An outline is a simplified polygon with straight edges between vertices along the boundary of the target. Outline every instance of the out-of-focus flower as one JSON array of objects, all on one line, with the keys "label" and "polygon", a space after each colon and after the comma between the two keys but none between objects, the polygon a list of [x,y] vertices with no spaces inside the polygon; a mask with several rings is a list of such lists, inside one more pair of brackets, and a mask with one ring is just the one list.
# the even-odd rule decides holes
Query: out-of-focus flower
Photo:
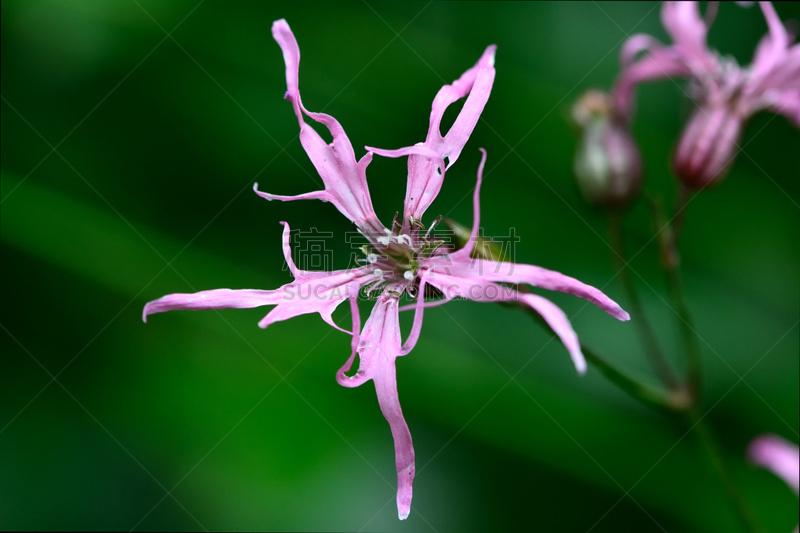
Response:
[{"label": "out-of-focus flower", "polygon": [[[419,338],[424,308],[440,304],[457,297],[480,301],[504,301],[517,299],[539,312],[565,345],[580,373],[587,367],[576,335],[564,313],[550,301],[536,294],[521,293],[501,283],[522,283],[583,297],[620,320],[629,320],[629,315],[599,290],[560,273],[534,266],[487,260],[473,260],[470,256],[477,236],[479,221],[479,193],[486,156],[485,150],[478,171],[473,203],[474,217],[470,243],[453,254],[430,234],[439,217],[427,230],[420,220],[441,189],[446,170],[455,163],[474,128],[489,97],[495,75],[494,62],[495,46],[489,46],[476,64],[451,85],[443,86],[433,101],[427,139],[413,146],[390,151],[366,147],[367,153],[357,162],[352,145],[338,121],[329,115],[307,111],[301,101],[298,85],[300,51],[294,36],[284,19],[273,23],[272,33],[282,50],[286,66],[287,98],[292,104],[300,127],[300,141],[324,182],[324,190],[288,197],[255,191],[268,200],[317,199],[330,202],[368,239],[361,268],[328,272],[299,270],[291,258],[289,225],[284,222],[283,245],[285,259],[295,280],[276,290],[212,290],[191,294],[171,294],[146,304],[143,315],[179,309],[249,308],[267,305],[276,305],[259,323],[260,328],[295,316],[317,312],[330,325],[340,330],[331,317],[335,308],[349,298],[353,318],[352,331],[341,330],[353,335],[351,356],[335,376],[339,385],[352,388],[373,380],[382,413],[389,424],[394,439],[398,480],[397,505],[400,519],[406,519],[410,511],[415,466],[412,440],[399,403],[395,365],[396,357],[409,354]],[[374,154],[390,157],[408,156],[408,177],[403,219],[386,228],[375,216],[364,172]],[[445,136],[440,133],[440,122],[447,106],[466,96],[463,108]],[[357,300],[361,291],[377,300],[362,330]],[[409,337],[402,343],[398,315],[404,309],[416,311]],[[306,116],[326,127],[334,139],[329,145],[305,121]],[[434,287],[442,299],[425,303],[426,286]],[[404,293],[417,301],[401,309],[400,300]],[[353,376],[347,376],[358,354],[360,366]]]},{"label": "out-of-focus flower", "polygon": [[766,434],[753,439],[748,448],[747,455],[752,462],[769,470],[784,481],[797,495],[800,488],[800,447],[776,435]]},{"label": "out-of-focus flower", "polygon": [[677,175],[689,188],[700,189],[719,183],[726,174],[737,154],[744,122],[757,111],[765,109],[784,115],[800,128],[800,44],[793,44],[793,39],[781,22],[771,3],[759,2],[769,30],[757,46],[751,65],[742,68],[732,59],[709,49],[706,40],[709,24],[701,16],[697,2],[669,1],[663,3],[661,14],[662,22],[673,41],[673,45],[665,46],[649,35],[638,34],[627,40],[621,54],[623,69],[613,91],[614,109],[627,119],[632,112],[635,88],[641,82],[666,78],[687,77],[692,80],[691,95],[697,107],[686,125],[675,150],[673,165]]},{"label": "out-of-focus flower", "polygon": [[610,96],[604,93],[592,90],[585,93],[573,107],[572,118],[581,131],[581,135],[574,162],[574,170],[579,188],[587,202],[598,207],[613,209],[625,208],[638,195],[641,185],[642,167],[639,152],[627,126],[613,111]]}]

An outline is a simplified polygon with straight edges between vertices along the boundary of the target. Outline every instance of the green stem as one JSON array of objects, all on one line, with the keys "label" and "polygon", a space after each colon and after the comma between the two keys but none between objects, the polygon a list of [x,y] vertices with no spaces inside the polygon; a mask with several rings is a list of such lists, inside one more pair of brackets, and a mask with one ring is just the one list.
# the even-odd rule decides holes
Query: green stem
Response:
[{"label": "green stem", "polygon": [[[581,349],[588,363],[593,365],[605,376],[622,390],[635,399],[647,405],[654,406],[672,411],[683,411],[690,407],[690,398],[680,389],[666,391],[648,384],[639,381],[629,376],[614,366],[594,351],[582,344]],[[519,304],[531,317],[553,335],[555,334],[546,322],[537,312],[530,308]],[[524,292],[524,287],[518,288]]]},{"label": "green stem", "polygon": [[690,424],[697,429],[698,434],[725,486],[728,495],[736,511],[744,530],[753,533],[759,533],[763,531],[753,514],[751,509],[742,496],[734,479],[722,457],[720,450],[703,418],[695,408],[686,411]]},{"label": "green stem", "polygon": [[[680,258],[672,225],[666,218],[660,201],[654,200],[650,203],[658,231],[661,260],[667,279],[673,302],[674,310],[678,317],[678,326],[681,332],[682,340],[687,359],[687,384],[692,398],[700,398],[702,380],[700,358],[700,353],[696,340],[692,319],[685,301],[680,271]],[[685,208],[679,212],[685,213]]]},{"label": "green stem", "polygon": [[676,202],[674,212],[672,219],[672,227],[674,244],[676,248],[676,250],[682,234],[687,212],[687,207],[694,193],[681,182],[679,180],[678,190],[676,197]]},{"label": "green stem", "polygon": [[666,391],[638,381],[619,370],[605,360],[592,350],[582,344],[581,349],[588,363],[592,364],[605,376],[622,390],[635,399],[647,404],[667,409],[671,411],[682,411],[689,407],[689,398],[678,390]]},{"label": "green stem", "polygon": [[630,303],[633,313],[633,323],[644,349],[646,355],[655,372],[666,386],[671,390],[677,390],[680,386],[668,360],[661,349],[656,336],[648,320],[634,282],[630,275],[630,271],[626,258],[622,227],[622,213],[618,211],[611,211],[608,216],[609,226],[609,234],[613,250],[613,258],[624,290]]}]

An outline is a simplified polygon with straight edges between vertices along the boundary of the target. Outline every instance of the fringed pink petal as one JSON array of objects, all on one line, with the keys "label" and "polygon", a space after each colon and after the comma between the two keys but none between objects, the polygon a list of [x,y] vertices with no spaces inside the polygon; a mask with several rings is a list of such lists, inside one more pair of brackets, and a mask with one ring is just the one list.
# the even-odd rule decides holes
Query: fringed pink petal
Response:
[{"label": "fringed pink petal", "polygon": [[534,294],[526,293],[519,293],[518,298],[539,313],[547,323],[551,329],[560,339],[569,353],[578,373],[582,375],[586,372],[587,364],[581,349],[580,343],[576,334],[569,320],[563,311],[557,305],[543,297]]},{"label": "fringed pink petal", "polygon": [[[453,298],[444,298],[442,299],[425,302],[421,306],[426,309],[443,305],[451,301]],[[400,312],[411,311],[416,311],[417,307],[420,303],[417,302],[403,306],[402,305],[399,309]]]},{"label": "fringed pink petal", "polygon": [[792,118],[792,114],[783,112],[772,103],[788,98],[800,96],[800,45],[792,45],[793,38],[787,31],[770,2],[759,2],[769,29],[768,34],[763,37],[756,48],[748,80],[743,91],[744,96],[755,96],[754,100],[767,100],[766,105],[761,105]]},{"label": "fringed pink petal", "polygon": [[[470,91],[461,111],[451,127],[434,149],[444,157],[449,157],[448,168],[454,164],[477,123],[489,97],[495,76],[494,64],[495,60],[496,46],[492,45],[487,48],[475,67],[470,70],[476,73],[468,72],[452,85],[453,93],[460,98]],[[442,116],[452,100],[437,110],[435,101],[431,121],[431,130],[425,144],[438,139],[440,133],[439,128]],[[433,128],[435,120],[435,131]]]},{"label": "fringed pink petal", "polygon": [[274,200],[285,201],[306,200],[313,199],[320,200],[324,202],[333,202],[332,196],[326,191],[315,191],[293,196],[277,195],[260,191],[258,188],[258,183],[254,183],[253,191],[258,195],[270,201]]},{"label": "fringed pink petal", "polygon": [[374,383],[380,408],[390,427],[394,441],[398,480],[397,503],[399,519],[403,520],[407,518],[410,511],[413,481],[415,472],[413,443],[400,406],[396,382],[395,359],[401,354],[401,339],[398,312],[398,298],[385,292],[379,298],[362,330],[357,349],[359,357],[359,369],[353,377],[346,376],[345,372],[349,371],[354,361],[355,352],[337,374],[337,382],[346,387],[358,386],[371,379]]},{"label": "fringed pink petal", "polygon": [[[348,334],[352,333],[335,324],[331,315],[343,301],[349,298],[351,289],[359,287],[372,280],[375,276],[370,276],[369,269],[361,269],[324,272],[316,272],[313,278],[300,277],[294,282],[283,286],[280,290],[279,300],[273,303],[279,304],[267,314],[258,324],[260,328],[266,328],[271,324],[305,314],[317,312],[325,322],[335,328]],[[304,270],[298,273],[305,274]]]},{"label": "fringed pink petal", "polygon": [[380,408],[390,427],[394,442],[396,460],[397,482],[397,494],[396,498],[399,520],[405,520],[409,516],[412,498],[413,482],[415,475],[415,458],[413,444],[410,432],[402,412],[397,391],[395,357],[386,357],[381,363],[373,379]]},{"label": "fringed pink petal", "polygon": [[412,351],[418,341],[422,325],[425,306],[424,297],[425,291],[425,287],[427,283],[427,276],[424,272],[420,277],[419,285],[417,291],[417,300],[414,305],[415,313],[410,333],[406,341],[402,346],[400,355],[406,355]]},{"label": "fringed pink petal", "polygon": [[717,61],[707,47],[706,40],[708,29],[706,23],[700,13],[698,2],[694,1],[667,1],[662,4],[661,17],[662,23],[681,53],[696,72],[705,70],[716,69]]},{"label": "fringed pink petal", "polygon": [[[479,119],[490,94],[495,75],[494,62],[496,46],[492,45],[487,48],[475,66],[468,70],[458,79],[451,84],[443,86],[436,95],[432,105],[428,133],[424,143],[419,143],[413,147],[402,148],[398,150],[379,150],[367,148],[375,153],[389,157],[409,156],[408,165],[408,178],[404,208],[404,221],[412,217],[419,221],[438,194],[441,188],[446,170],[456,161]],[[446,109],[453,103],[466,96],[467,98],[460,113],[447,133],[442,135],[440,129],[441,121]]]},{"label": "fringed pink petal", "polygon": [[238,308],[252,308],[267,305],[274,305],[280,302],[282,298],[282,290],[244,290],[216,289],[189,294],[183,293],[178,293],[167,295],[146,304],[143,310],[143,321],[147,322],[147,315],[174,310],[200,310]]},{"label": "fringed pink petal", "polygon": [[[476,65],[467,71],[451,85],[443,86],[433,101],[428,134],[424,144],[447,160],[447,164],[440,174],[428,161],[417,161],[415,156],[409,157],[409,177],[407,185],[405,204],[405,215],[419,220],[441,190],[445,170],[455,163],[479,119],[489,97],[495,76],[494,61],[496,46],[492,45],[488,47]],[[461,111],[448,132],[443,137],[440,131],[440,124],[445,111],[453,102],[468,95]]]},{"label": "fringed pink petal", "polygon": [[561,309],[553,303],[541,296],[528,293],[521,293],[511,288],[494,283],[482,278],[466,277],[451,275],[435,270],[430,276],[430,284],[436,287],[445,294],[448,298],[459,297],[481,302],[498,302],[521,301],[539,313],[551,329],[561,340],[568,352],[579,374],[584,374],[587,367],[577,335],[571,325],[569,320]]},{"label": "fringed pink petal", "polygon": [[788,48],[791,43],[791,38],[789,34],[781,21],[771,2],[758,2],[761,8],[768,26],[770,39],[770,43],[773,49],[773,55],[780,56]]},{"label": "fringed pink petal", "polygon": [[635,103],[635,89],[638,84],[643,82],[675,77],[691,76],[692,71],[684,61],[682,57],[673,47],[651,47],[646,55],[634,61],[624,68],[618,77],[612,91],[613,107],[619,118],[623,119],[627,123],[630,119]]},{"label": "fringed pink petal", "polygon": [[482,278],[469,275],[462,275],[463,272],[454,274],[451,269],[438,264],[428,269],[428,284],[435,287],[444,294],[447,301],[457,297],[479,302],[504,302],[516,300],[517,291],[513,289]]},{"label": "fringed pink petal", "polygon": [[476,184],[473,193],[473,224],[471,230],[470,238],[463,248],[455,252],[454,256],[460,257],[465,259],[470,257],[474,248],[478,235],[478,231],[480,224],[480,191],[482,183],[484,169],[487,157],[487,153],[485,149],[479,148],[482,155],[481,160],[478,167]]},{"label": "fringed pink petal", "polygon": [[[373,209],[367,185],[365,171],[371,157],[365,157],[357,164],[351,143],[338,121],[326,114],[308,112],[303,106],[299,90],[299,68],[300,54],[297,42],[290,28],[284,19],[273,22],[272,30],[273,36],[282,49],[286,68],[287,91],[285,97],[291,101],[300,126],[300,141],[323,181],[327,195],[316,193],[309,193],[313,196],[284,197],[270,196],[275,199],[323,199],[331,202],[349,219],[359,225],[370,224],[377,219]],[[329,146],[315,130],[304,121],[304,114],[327,127],[333,138],[333,142]]]},{"label": "fringed pink petal", "polygon": [[352,378],[346,375],[351,368],[357,354],[361,336],[360,333],[361,326],[360,313],[358,306],[358,295],[359,289],[351,285],[350,294],[350,300],[352,323],[352,329],[351,354],[345,364],[337,371],[336,380],[339,385],[350,388],[359,386],[369,379],[362,374]]},{"label": "fringed pink petal", "polygon": [[619,320],[626,321],[631,318],[618,304],[605,295],[602,291],[563,274],[536,266],[531,265],[478,259],[455,258],[454,254],[441,259],[437,258],[426,263],[433,271],[459,277],[466,280],[471,280],[477,284],[488,282],[526,283],[541,288],[571,294],[588,300]]},{"label": "fringed pink petal", "polygon": [[444,172],[445,168],[444,160],[440,154],[424,145],[424,143],[419,143],[412,146],[391,150],[377,148],[366,146],[365,149],[372,153],[383,157],[394,158],[415,155],[421,156],[429,158],[436,164],[438,169]]},{"label": "fringed pink petal", "polygon": [[643,52],[649,52],[665,47],[660,42],[651,36],[646,34],[636,34],[627,39],[622,48],[620,54],[620,62],[622,67],[626,68],[632,65],[637,58],[637,56]]},{"label": "fringed pink petal", "polygon": [[285,260],[290,271],[295,278],[299,278],[300,272],[293,260],[292,255],[291,237],[290,232],[290,227],[287,222],[281,221],[281,223],[284,227],[282,235],[282,247]]}]

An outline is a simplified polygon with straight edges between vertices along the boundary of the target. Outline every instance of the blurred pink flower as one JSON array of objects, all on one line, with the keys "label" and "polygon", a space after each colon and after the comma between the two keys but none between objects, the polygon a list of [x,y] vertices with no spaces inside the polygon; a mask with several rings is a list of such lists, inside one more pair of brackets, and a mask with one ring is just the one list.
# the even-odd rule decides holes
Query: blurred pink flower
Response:
[{"label": "blurred pink flower", "polygon": [[784,481],[797,495],[800,488],[800,447],[776,435],[766,434],[753,439],[748,448],[747,455],[752,462],[769,470]]},{"label": "blurred pink flower", "polygon": [[[673,45],[665,46],[649,35],[637,34],[628,39],[621,52],[622,70],[613,92],[614,107],[624,120],[629,120],[633,107],[635,87],[641,82],[666,78],[687,77],[692,81],[692,97],[697,107],[687,123],[678,143],[674,156],[674,167],[677,175],[688,187],[699,189],[715,184],[723,178],[737,154],[744,122],[757,111],[765,109],[784,115],[800,128],[800,44],[793,44],[793,38],[786,30],[770,2],[759,2],[769,30],[757,46],[751,65],[742,68],[729,56],[721,56],[707,47],[706,37],[710,23],[702,19],[697,2],[668,1],[663,3],[661,14],[662,22],[673,41]],[[716,3],[709,3],[709,10],[714,10],[709,19],[716,13]]]},{"label": "blurred pink flower", "polygon": [[[292,104],[300,127],[300,141],[323,181],[325,189],[291,197],[255,191],[268,200],[318,199],[332,203],[370,241],[364,250],[363,267],[335,272],[298,270],[291,257],[289,225],[283,222],[283,252],[295,281],[275,290],[240,290],[218,289],[189,294],[170,294],[145,305],[143,316],[175,309],[249,308],[267,305],[276,305],[258,324],[262,327],[303,314],[318,312],[329,325],[353,335],[351,356],[336,375],[337,383],[350,388],[373,380],[381,410],[389,424],[394,439],[398,479],[397,506],[400,519],[408,518],[415,472],[413,442],[399,403],[394,359],[410,352],[419,338],[424,309],[459,297],[479,301],[500,301],[519,300],[540,313],[567,348],[579,373],[587,367],[576,335],[564,313],[550,301],[536,294],[522,293],[499,283],[522,283],[583,297],[620,320],[629,320],[629,315],[600,291],[568,276],[536,266],[470,259],[479,225],[479,191],[487,152],[483,151],[474,196],[473,239],[462,249],[450,254],[430,233],[438,218],[426,232],[421,219],[441,188],[446,171],[455,163],[475,126],[488,99],[495,76],[494,62],[495,46],[488,47],[476,64],[451,85],[444,85],[434,99],[426,141],[393,151],[366,147],[367,153],[357,162],[352,145],[338,121],[328,115],[305,110],[298,89],[299,47],[286,21],[280,19],[272,25],[272,33],[282,50],[286,66],[287,98]],[[408,156],[408,181],[402,222],[395,220],[390,230],[378,220],[372,206],[365,172],[374,154],[389,157]],[[331,318],[335,308],[349,298],[353,318],[352,331],[342,330]],[[445,136],[440,133],[440,123],[447,106],[466,96],[463,108]],[[377,300],[362,330],[357,301],[362,289]],[[409,337],[402,343],[398,315],[405,308],[416,311]],[[306,116],[326,127],[334,139],[329,145],[305,121]],[[440,291],[442,299],[425,303],[424,299],[427,284]],[[417,301],[403,309],[399,304],[403,293]],[[345,375],[359,355],[359,370],[352,376]]]}]

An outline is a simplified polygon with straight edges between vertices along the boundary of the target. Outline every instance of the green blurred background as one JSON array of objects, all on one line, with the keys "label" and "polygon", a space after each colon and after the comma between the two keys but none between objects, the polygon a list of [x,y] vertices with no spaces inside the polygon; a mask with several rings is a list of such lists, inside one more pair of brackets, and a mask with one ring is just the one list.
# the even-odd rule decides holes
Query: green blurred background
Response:
[{"label": "green blurred background", "polygon": [[[399,392],[416,447],[417,473],[411,517],[403,524],[396,519],[393,442],[370,385],[351,390],[338,387],[333,376],[348,356],[350,339],[312,315],[258,329],[264,309],[169,313],[141,323],[143,303],[168,293],[217,288],[275,288],[290,280],[280,251],[281,219],[296,228],[348,232],[350,223],[329,204],[265,202],[250,191],[255,180],[264,191],[291,195],[318,189],[319,179],[297,140],[298,124],[284,96],[284,64],[269,29],[273,20],[287,18],[302,48],[301,85],[305,106],[339,118],[360,156],[365,145],[392,149],[424,140],[433,95],[474,63],[488,44],[498,44],[496,82],[482,119],[429,212],[471,224],[470,200],[481,146],[490,154],[482,195],[482,222],[488,235],[518,234],[517,260],[558,270],[599,287],[626,306],[612,267],[603,215],[583,204],[570,173],[575,137],[566,119],[571,104],[589,87],[608,88],[618,71],[617,54],[626,35],[644,31],[666,41],[657,4],[455,3],[307,3],[36,1],[2,2],[2,361],[0,383],[0,529],[143,529],[455,531],[522,528],[550,531],[729,531],[737,526],[724,490],[694,433],[686,434],[686,425],[636,404],[592,369],[579,378],[562,346],[517,309],[459,301],[427,312],[420,342],[398,365]],[[797,523],[797,498],[779,479],[744,462],[746,442],[763,431],[798,440],[799,133],[782,117],[760,114],[751,121],[744,138],[745,150],[725,182],[691,202],[682,248],[687,298],[702,339],[708,418],[741,489],[768,531],[787,532]],[[635,130],[647,168],[646,190],[673,200],[668,158],[691,104],[680,93],[685,84],[666,81],[641,87]],[[639,201],[626,221],[639,287],[659,335],[678,366],[683,362],[646,207]],[[633,374],[654,381],[630,327],[572,296],[547,294],[570,315],[581,339]],[[766,26],[759,10],[723,5],[710,34],[711,45],[746,64]],[[407,162],[376,157],[368,172],[377,213],[386,224],[402,205]],[[332,240],[336,268],[347,266],[348,247]],[[798,3],[776,5],[783,18],[800,18]],[[346,304],[334,317],[348,324]]]}]

